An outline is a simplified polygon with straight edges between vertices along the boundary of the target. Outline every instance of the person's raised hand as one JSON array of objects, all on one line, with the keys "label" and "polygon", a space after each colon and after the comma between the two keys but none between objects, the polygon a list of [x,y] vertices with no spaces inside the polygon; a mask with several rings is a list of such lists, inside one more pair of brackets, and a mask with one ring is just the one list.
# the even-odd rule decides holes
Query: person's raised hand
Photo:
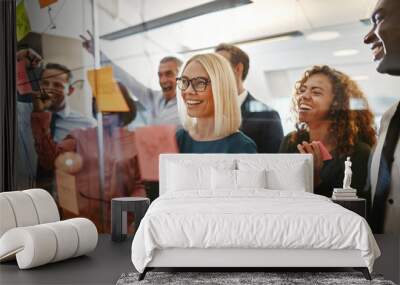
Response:
[{"label": "person's raised hand", "polygon": [[42,112],[50,108],[51,106],[51,100],[49,95],[42,89],[43,90],[37,91],[33,91],[32,94],[33,112]]},{"label": "person's raised hand", "polygon": [[39,66],[42,62],[42,57],[36,52],[33,49],[29,48],[27,49],[22,49],[18,51],[17,50],[16,57],[17,61],[21,61],[21,60],[25,61],[25,65],[29,68],[35,68]]},{"label": "person's raised hand", "polygon": [[90,31],[88,29],[87,32],[87,36],[83,35],[79,35],[82,40],[82,44],[83,48],[85,48],[93,57],[94,55],[94,38]]}]

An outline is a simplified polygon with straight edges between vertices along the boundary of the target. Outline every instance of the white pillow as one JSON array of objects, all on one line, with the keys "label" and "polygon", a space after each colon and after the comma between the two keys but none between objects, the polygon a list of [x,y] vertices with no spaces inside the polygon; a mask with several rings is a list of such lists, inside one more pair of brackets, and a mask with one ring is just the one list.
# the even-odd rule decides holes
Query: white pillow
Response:
[{"label": "white pillow", "polygon": [[231,170],[235,168],[236,162],[234,161],[225,161],[225,160],[209,162],[205,161],[192,162],[188,160],[184,161],[171,162],[167,163],[167,178],[166,185],[167,191],[174,191],[197,190],[212,190],[212,185],[211,181],[212,179],[212,169],[222,169]]},{"label": "white pillow", "polygon": [[237,188],[267,188],[267,183],[266,170],[264,169],[262,170],[236,170],[236,174]]},{"label": "white pillow", "polygon": [[211,173],[211,188],[214,190],[222,189],[229,190],[236,190],[236,170],[224,169],[220,169],[212,168]]},{"label": "white pillow", "polygon": [[167,183],[167,189],[173,191],[181,191],[197,189],[211,189],[210,176],[211,167],[188,166],[182,165],[184,164],[169,163]]},{"label": "white pillow", "polygon": [[233,170],[217,169],[213,168],[211,172],[212,174],[212,186],[211,186],[213,190],[237,190],[243,188],[266,188],[267,185],[266,180],[266,170]]},{"label": "white pillow", "polygon": [[239,170],[255,171],[262,169],[266,169],[266,177],[267,189],[276,190],[303,191],[307,191],[309,183],[307,173],[307,165],[305,160],[294,159],[290,157],[275,159],[274,160],[258,159],[238,159],[238,166]]},{"label": "white pillow", "polygon": [[267,189],[277,190],[300,191],[305,192],[307,183],[304,169],[303,164],[299,165],[295,165],[297,166],[292,168],[284,171],[283,170],[273,169],[267,170],[266,174],[267,174]]}]

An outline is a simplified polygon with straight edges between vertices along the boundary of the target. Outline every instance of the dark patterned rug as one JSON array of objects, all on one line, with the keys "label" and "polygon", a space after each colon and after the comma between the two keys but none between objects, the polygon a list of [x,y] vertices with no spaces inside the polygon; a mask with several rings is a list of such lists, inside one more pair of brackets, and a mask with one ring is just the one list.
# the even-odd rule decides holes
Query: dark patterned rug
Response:
[{"label": "dark patterned rug", "polygon": [[384,280],[382,276],[378,275],[372,275],[373,281],[366,280],[361,272],[148,272],[144,280],[138,281],[139,273],[134,273],[122,274],[116,285],[129,285],[138,284],[142,285],[149,284],[155,284],[159,285],[168,284],[177,285],[196,284],[231,285],[235,284],[239,285],[248,284],[294,285],[301,284],[326,284],[330,285],[363,284],[396,285],[392,281]]}]

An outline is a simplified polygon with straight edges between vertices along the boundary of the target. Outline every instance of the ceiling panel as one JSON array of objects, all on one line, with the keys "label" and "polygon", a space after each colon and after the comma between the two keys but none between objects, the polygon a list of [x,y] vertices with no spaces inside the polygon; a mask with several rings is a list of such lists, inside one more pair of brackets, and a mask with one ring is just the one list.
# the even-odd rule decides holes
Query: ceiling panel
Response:
[{"label": "ceiling panel", "polygon": [[309,22],[312,28],[334,25],[352,22],[357,19],[362,19],[366,17],[368,11],[370,6],[371,0],[336,0],[332,1],[328,0],[299,0],[295,2],[297,2],[304,15]]},{"label": "ceiling panel", "polygon": [[[172,52],[178,52],[184,50],[198,49],[213,46],[220,42],[235,42],[298,30],[305,31],[316,28],[354,22],[365,18],[376,0],[299,0],[253,0],[252,4],[208,14],[139,34],[133,35],[121,40],[116,40],[114,44],[117,45],[122,42],[133,46],[146,45],[146,41],[152,42],[147,47],[150,53],[162,50]],[[130,23],[125,22],[121,24],[121,18],[113,20],[120,25],[112,25],[106,17],[102,15],[100,34],[110,33],[110,31],[128,27]],[[163,15],[168,11],[175,11],[180,7],[176,4],[184,1],[168,1],[172,5],[168,9],[163,6],[170,6],[160,4],[158,14],[153,11],[144,9],[142,13],[144,18],[152,19],[155,15]],[[142,1],[129,1],[128,5],[125,0],[120,0],[126,7],[122,10],[131,11],[132,19],[140,6]],[[202,1],[187,1],[198,6]],[[159,3],[159,1],[153,0],[146,5]],[[137,24],[136,19],[131,22]],[[107,46],[114,45],[108,42]],[[118,7],[124,7],[121,3]]]},{"label": "ceiling panel", "polygon": [[[141,23],[144,21],[154,20],[154,19],[168,15],[193,7],[213,1],[209,0],[190,0],[180,1],[150,0],[118,0],[120,9],[119,10],[119,17],[123,20],[132,25],[136,25]],[[110,1],[108,0],[102,0],[105,1]]]}]

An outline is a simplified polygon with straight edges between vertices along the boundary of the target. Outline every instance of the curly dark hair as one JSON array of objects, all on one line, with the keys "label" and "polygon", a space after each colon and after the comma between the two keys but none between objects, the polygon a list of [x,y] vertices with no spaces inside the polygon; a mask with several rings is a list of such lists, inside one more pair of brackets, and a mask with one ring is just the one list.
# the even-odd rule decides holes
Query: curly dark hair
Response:
[{"label": "curly dark hair", "polygon": [[[291,138],[292,143],[296,142],[300,135],[307,131],[307,125],[303,123],[299,122],[296,98],[297,90],[312,76],[318,74],[323,74],[331,81],[334,98],[330,107],[328,118],[332,123],[329,130],[330,136],[336,140],[337,146],[334,152],[339,157],[351,155],[354,150],[354,146],[360,141],[365,143],[372,147],[376,142],[376,134],[374,122],[374,115],[370,109],[366,98],[356,82],[352,80],[349,76],[326,65],[315,66],[305,71],[303,76],[296,84],[296,91],[292,101],[293,105],[292,107],[296,116],[296,126],[297,132],[294,132]],[[351,101],[355,103],[351,105]]]}]

